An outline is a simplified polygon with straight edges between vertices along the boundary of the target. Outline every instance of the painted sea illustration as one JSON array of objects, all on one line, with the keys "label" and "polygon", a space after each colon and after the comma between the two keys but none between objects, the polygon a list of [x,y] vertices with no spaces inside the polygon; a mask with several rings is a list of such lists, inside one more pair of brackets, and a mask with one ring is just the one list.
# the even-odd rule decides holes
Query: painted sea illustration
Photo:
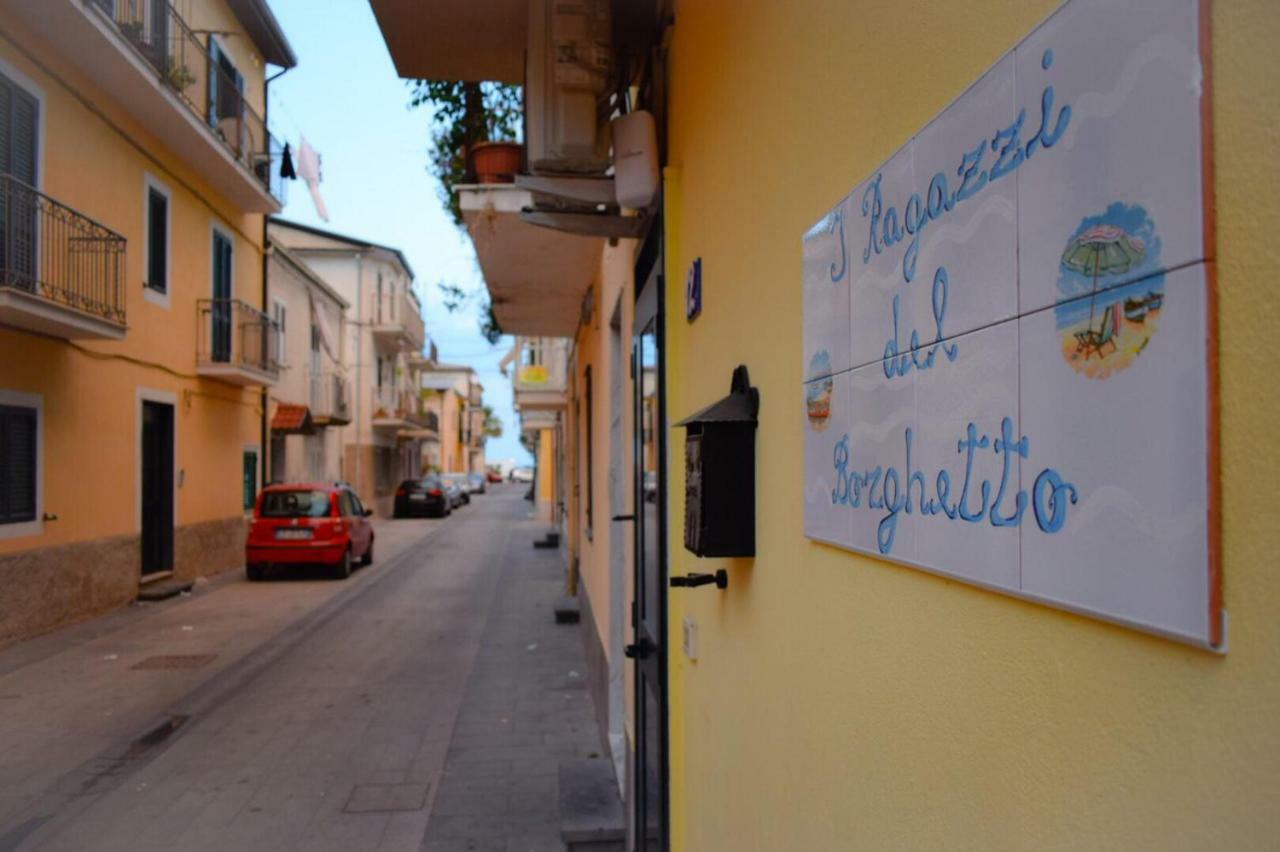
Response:
[{"label": "painted sea illustration", "polygon": [[809,423],[815,431],[820,432],[829,426],[831,397],[834,385],[830,372],[830,354],[824,349],[815,354],[809,363],[809,377],[817,376],[822,377],[811,381],[806,386],[806,413]]},{"label": "painted sea illustration", "polygon": [[1084,218],[1068,241],[1061,257],[1058,282],[1059,297],[1054,310],[1064,359],[1075,371],[1090,378],[1104,379],[1127,368],[1145,349],[1156,332],[1164,302],[1164,276],[1159,263],[1161,244],[1153,223],[1141,205],[1111,204],[1103,214]]}]

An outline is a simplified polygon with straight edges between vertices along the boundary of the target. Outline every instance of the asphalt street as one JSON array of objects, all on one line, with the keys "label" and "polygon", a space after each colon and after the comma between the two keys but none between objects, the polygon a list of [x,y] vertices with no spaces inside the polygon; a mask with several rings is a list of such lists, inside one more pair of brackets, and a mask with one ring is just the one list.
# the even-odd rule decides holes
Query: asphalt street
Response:
[{"label": "asphalt street", "polygon": [[601,756],[577,626],[555,625],[552,610],[564,584],[561,556],[530,547],[543,530],[529,518],[522,487],[499,487],[443,520],[379,522],[376,563],[341,583],[316,575],[256,584],[231,576],[198,586],[193,596],[147,609],[135,608],[0,651],[0,850],[560,850],[556,783],[560,760]]}]

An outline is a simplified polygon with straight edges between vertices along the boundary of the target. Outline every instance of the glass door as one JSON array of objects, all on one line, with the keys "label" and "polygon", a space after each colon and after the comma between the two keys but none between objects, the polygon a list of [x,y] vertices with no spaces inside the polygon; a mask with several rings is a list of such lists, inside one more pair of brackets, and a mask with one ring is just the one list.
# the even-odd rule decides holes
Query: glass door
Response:
[{"label": "glass door", "polygon": [[661,278],[654,263],[644,281],[637,301],[633,349],[635,437],[634,456],[637,507],[634,570],[635,601],[633,607],[634,642],[625,651],[633,659],[636,731],[634,820],[637,850],[664,850],[668,848],[668,791],[666,661],[666,536],[665,431]]}]

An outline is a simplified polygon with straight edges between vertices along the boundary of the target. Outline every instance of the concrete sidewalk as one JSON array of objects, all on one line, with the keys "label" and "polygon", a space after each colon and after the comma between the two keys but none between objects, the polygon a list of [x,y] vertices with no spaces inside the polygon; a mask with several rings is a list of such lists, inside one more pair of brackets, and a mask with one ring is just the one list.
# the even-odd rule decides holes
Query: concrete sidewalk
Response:
[{"label": "concrete sidewalk", "polygon": [[429,852],[538,852],[561,849],[557,770],[562,760],[589,758],[606,759],[585,678],[586,662],[578,625],[555,623],[554,606],[564,593],[564,568],[561,553],[532,549],[532,541],[545,530],[527,521],[510,540],[502,578],[466,689],[435,799],[423,849]]}]

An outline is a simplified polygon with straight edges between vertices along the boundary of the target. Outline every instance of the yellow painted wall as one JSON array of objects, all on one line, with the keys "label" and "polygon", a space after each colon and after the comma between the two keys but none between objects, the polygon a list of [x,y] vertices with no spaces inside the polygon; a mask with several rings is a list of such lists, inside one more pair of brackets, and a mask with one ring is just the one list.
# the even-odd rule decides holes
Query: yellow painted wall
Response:
[{"label": "yellow painted wall", "polygon": [[[58,515],[40,535],[0,538],[0,553],[138,532],[137,490],[138,388],[176,395],[177,467],[184,472],[177,505],[178,525],[242,516],[241,454],[245,446],[260,444],[260,394],[196,376],[197,299],[211,296],[212,228],[215,222],[234,239],[233,297],[262,305],[261,214],[244,214],[228,203],[195,171],[160,144],[93,83],[72,69],[55,48],[3,17],[0,62],[29,81],[43,97],[41,191],[127,238],[124,277],[128,330],[123,342],[83,341],[71,344],[0,329],[0,387],[44,396],[44,511]],[[167,309],[145,300],[145,178],[148,173],[170,190],[170,304]],[[246,72],[246,86],[253,86],[254,76]]]},{"label": "yellow painted wall", "polygon": [[[615,507],[611,505],[610,476],[619,477],[623,496],[615,514],[630,514],[634,509],[631,463],[632,388],[629,376],[634,301],[633,274],[635,240],[625,240],[603,250],[594,291],[593,311],[589,322],[579,327],[574,344],[574,391],[571,404],[579,410],[566,451],[575,460],[573,497],[570,510],[576,523],[570,526],[579,560],[579,576],[590,597],[596,632],[607,656],[610,652],[611,615],[609,601],[614,592],[610,561],[612,548],[621,547],[624,554],[624,575],[630,571],[633,543],[631,525],[610,522]],[[621,456],[611,457],[611,384],[613,376],[611,323],[616,309],[619,313],[621,356],[619,365],[622,384]],[[589,366],[592,376],[592,487],[593,507],[590,539],[586,536],[587,465],[586,371]]]},{"label": "yellow painted wall", "polygon": [[[1280,530],[1272,518],[1279,451],[1270,433],[1280,407],[1274,390],[1280,359],[1271,339],[1280,319],[1274,284],[1279,264],[1280,129],[1280,7],[1265,0],[1219,0],[1212,9],[1218,218],[1225,602],[1230,618],[1230,653],[1220,656],[809,542],[802,533],[800,378],[801,348],[800,237],[807,227],[1055,8],[1053,0],[883,3],[686,0],[678,3],[672,44],[667,222],[669,421],[724,394],[732,366],[746,362],[763,396],[758,441],[758,557],[732,563],[729,590],[670,593],[673,845],[686,850],[827,850],[857,848],[1266,848],[1280,835],[1280,575],[1274,568]],[[680,430],[671,430],[671,573],[720,567],[688,556],[680,544],[683,501]],[[682,315],[684,271],[695,256],[703,257],[704,314],[690,326]],[[692,664],[679,653],[679,624],[687,613],[700,625],[700,660]]]}]

